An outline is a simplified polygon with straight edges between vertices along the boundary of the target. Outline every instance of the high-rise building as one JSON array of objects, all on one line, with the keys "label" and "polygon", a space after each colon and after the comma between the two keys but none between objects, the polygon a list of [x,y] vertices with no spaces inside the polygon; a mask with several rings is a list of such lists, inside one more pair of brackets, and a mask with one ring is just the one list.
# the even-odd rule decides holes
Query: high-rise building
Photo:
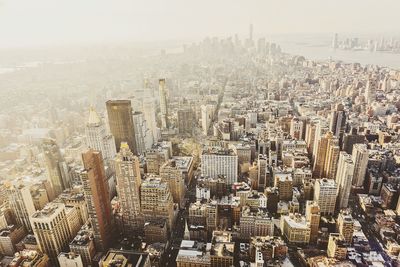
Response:
[{"label": "high-rise building", "polygon": [[331,132],[327,132],[323,137],[321,137],[317,144],[318,144],[317,153],[315,154],[315,158],[313,172],[313,176],[319,178],[323,177],[325,162],[327,158],[328,151],[328,147],[330,140],[334,138],[333,134]]},{"label": "high-rise building", "polygon": [[365,144],[355,144],[353,147],[352,159],[354,163],[354,170],[353,183],[352,181],[353,186],[358,187],[362,187],[364,184],[367,168],[369,156],[368,150]]},{"label": "high-rise building", "polygon": [[93,107],[91,107],[89,111],[89,117],[86,126],[85,130],[86,136],[86,141],[87,147],[101,152],[103,156],[104,161],[108,161],[113,159],[116,153],[116,149],[114,137],[108,133],[105,124]]},{"label": "high-rise building", "polygon": [[314,200],[319,206],[321,215],[333,215],[335,211],[336,200],[337,196],[337,186],[335,182],[335,181],[336,180],[323,178],[324,179],[318,179],[315,181],[314,190]]},{"label": "high-rise building", "polygon": [[109,193],[108,182],[105,173],[103,161],[101,154],[99,151],[90,150],[82,154],[84,169],[80,172],[85,197],[87,205],[89,218],[93,228],[95,245],[98,251],[105,251],[110,246],[112,234],[112,218],[111,205],[109,197]]},{"label": "high-rise building", "polygon": [[150,129],[148,129],[146,120],[143,113],[139,111],[135,111],[132,115],[133,119],[134,130],[135,136],[135,141],[137,148],[137,153],[139,154],[143,154],[147,151],[146,150],[150,149],[153,144],[153,138]]},{"label": "high-rise building", "polygon": [[192,109],[190,108],[181,108],[183,109],[179,109],[177,113],[177,120],[178,130],[180,134],[192,134],[194,123],[194,113]]},{"label": "high-rise building", "polygon": [[28,185],[18,184],[20,185],[10,185],[7,190],[9,206],[15,217],[17,224],[24,226],[27,231],[31,231],[32,230],[29,218],[36,210],[34,204],[32,197],[30,193],[30,186]]},{"label": "high-rise building", "polygon": [[238,156],[234,154],[232,150],[216,149],[211,149],[202,151],[201,160],[201,176],[216,177],[219,175],[225,175],[227,180],[227,184],[230,185],[237,182],[238,170]]},{"label": "high-rise building", "polygon": [[346,151],[348,154],[352,154],[353,150],[353,146],[356,144],[360,144],[364,143],[365,139],[365,135],[359,134],[358,135],[357,130],[356,128],[352,128],[350,133],[345,133],[343,139],[342,150]]},{"label": "high-rise building", "polygon": [[306,210],[305,214],[306,220],[309,223],[310,227],[310,242],[315,244],[316,242],[317,244],[318,237],[320,218],[320,209],[318,204],[314,201],[307,201],[306,204]]},{"label": "high-rise building", "polygon": [[139,160],[130,150],[128,144],[123,142],[121,145],[120,151],[115,158],[115,167],[117,183],[117,188],[118,198],[121,206],[122,212],[123,229],[125,234],[128,235],[133,234],[142,229],[143,227],[140,211],[140,195],[141,175],[140,171]]},{"label": "high-rise building", "polygon": [[121,142],[127,142],[134,154],[137,154],[135,138],[134,127],[133,122],[131,100],[110,100],[106,102],[106,104],[109,124],[111,132],[115,139],[115,143],[117,152],[120,150]]},{"label": "high-rise building", "polygon": [[42,147],[45,161],[46,171],[48,178],[51,183],[55,196],[57,196],[62,193],[64,189],[70,187],[70,181],[68,172],[67,165],[55,140],[51,139],[45,139],[42,144]]},{"label": "high-rise building", "polygon": [[144,217],[152,219],[157,218],[163,218],[167,220],[168,225],[168,229],[171,229],[173,223],[174,217],[174,206],[172,197],[167,183],[163,182],[161,178],[157,176],[148,176],[142,183],[140,192],[141,207],[141,211]]},{"label": "high-rise building", "polygon": [[165,79],[159,79],[159,92],[160,102],[161,120],[161,125],[163,129],[167,129],[169,127],[168,118],[168,106],[166,93],[165,84]]},{"label": "high-rise building", "polygon": [[337,166],[339,158],[340,147],[339,146],[339,142],[338,138],[334,137],[334,138],[328,140],[327,152],[326,157],[323,173],[323,177],[325,177],[331,179],[335,179],[336,177]]},{"label": "high-rise building", "polygon": [[291,137],[297,140],[302,140],[304,139],[303,134],[303,129],[304,125],[303,121],[298,118],[294,117],[293,117],[290,124],[290,133]]},{"label": "high-rise building", "polygon": [[338,209],[347,208],[350,194],[354,171],[354,164],[352,160],[350,155],[343,151],[340,152],[337,174],[336,175],[336,183],[338,187],[338,196],[337,201],[338,199],[337,207]]},{"label": "high-rise building", "polygon": [[335,110],[332,111],[330,121],[330,130],[333,134],[335,136],[340,139],[340,143],[342,143],[343,135],[345,130],[346,124],[346,112],[345,112],[343,104],[337,104]]},{"label": "high-rise building", "polygon": [[159,128],[157,127],[156,116],[156,112],[155,108],[154,99],[150,97],[148,97],[143,99],[142,104],[142,109],[145,121],[146,121],[146,125],[148,128],[150,132],[149,131],[150,138],[151,136],[153,140],[152,144],[156,143],[159,139]]},{"label": "high-rise building", "polygon": [[343,210],[339,213],[337,221],[337,232],[342,235],[344,239],[348,244],[352,244],[354,228],[354,221],[351,214],[347,210]]},{"label": "high-rise building", "polygon": [[181,208],[184,204],[185,188],[185,180],[181,170],[178,167],[175,159],[171,159],[163,164],[160,169],[160,176],[164,182],[168,183],[170,191],[172,195],[174,203],[178,203]]},{"label": "high-rise building", "polygon": [[268,159],[267,155],[263,154],[259,154],[257,163],[258,173],[257,178],[258,176],[258,182],[257,182],[259,191],[260,190],[264,190],[266,186],[269,186],[269,177],[266,176],[269,174],[268,163]]},{"label": "high-rise building", "polygon": [[61,203],[49,203],[45,208],[40,211],[35,212],[30,218],[33,231],[39,246],[40,251],[47,254],[52,262],[52,266],[59,266],[57,259],[57,257],[62,251],[66,251],[69,243],[73,237],[70,231],[65,210],[65,205]]},{"label": "high-rise building", "polygon": [[376,91],[375,93],[376,87],[375,89],[376,85],[375,82],[373,80],[369,79],[367,82],[364,95],[365,99],[365,101],[369,106],[374,100],[375,102],[376,95]]}]

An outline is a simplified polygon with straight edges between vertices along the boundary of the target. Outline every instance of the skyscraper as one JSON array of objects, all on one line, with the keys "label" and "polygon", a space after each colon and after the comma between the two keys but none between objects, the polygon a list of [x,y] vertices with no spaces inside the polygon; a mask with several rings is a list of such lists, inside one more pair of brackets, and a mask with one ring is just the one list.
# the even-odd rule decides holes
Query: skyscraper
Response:
[{"label": "skyscraper", "polygon": [[322,177],[324,172],[325,162],[327,158],[328,147],[330,142],[330,140],[334,138],[332,133],[331,132],[327,132],[318,142],[318,146],[314,164],[313,175],[313,176],[321,178]]},{"label": "skyscraper", "polygon": [[327,152],[326,157],[323,173],[323,177],[325,177],[331,179],[335,179],[336,177],[337,165],[339,157],[340,148],[339,146],[339,142],[338,138],[334,137],[334,138],[328,140]]},{"label": "skyscraper", "polygon": [[165,85],[165,79],[159,79],[159,88],[160,102],[161,120],[161,125],[163,129],[167,129],[169,125],[168,124],[168,106],[166,94]]},{"label": "skyscraper", "polygon": [[337,223],[337,230],[343,237],[348,244],[352,244],[353,235],[354,229],[354,221],[351,214],[346,210],[342,210],[339,214],[338,216]]},{"label": "skyscraper", "polygon": [[42,144],[42,146],[45,162],[46,167],[46,171],[48,178],[51,183],[55,196],[57,196],[70,186],[70,181],[67,166],[64,158],[61,153],[59,148],[54,139],[45,139]]},{"label": "skyscraper", "polygon": [[88,147],[101,152],[105,161],[109,161],[109,160],[113,159],[116,153],[115,141],[113,136],[107,133],[106,125],[99,116],[95,109],[92,106],[89,111],[89,117],[86,126],[85,130],[86,136],[86,143]]},{"label": "skyscraper", "polygon": [[356,187],[362,187],[364,184],[367,168],[369,156],[368,150],[366,145],[364,144],[355,144],[353,147],[352,159],[354,163],[354,175],[352,184]]},{"label": "skyscraper", "polygon": [[80,173],[87,205],[89,218],[93,228],[95,245],[97,251],[105,251],[110,246],[112,234],[112,219],[111,206],[109,196],[108,182],[105,173],[101,152],[92,150],[89,150],[82,154],[84,168]]},{"label": "skyscraper", "polygon": [[10,208],[13,213],[18,224],[24,226],[26,230],[30,231],[32,230],[29,218],[35,211],[34,203],[30,191],[30,186],[24,185],[22,183],[18,185],[10,185],[7,190],[9,204]]},{"label": "skyscraper", "polygon": [[346,122],[346,111],[345,113],[343,104],[337,104],[336,108],[332,111],[330,121],[330,130],[333,134],[335,136],[339,138],[341,144],[343,139],[343,135],[345,130]]},{"label": "skyscraper", "polygon": [[133,123],[131,101],[129,100],[108,100],[106,104],[110,129],[111,132],[115,139],[116,150],[119,151],[122,142],[127,142],[133,153],[137,154],[135,139],[134,127]]},{"label": "skyscraper", "polygon": [[139,159],[131,152],[127,143],[121,143],[121,148],[115,159],[115,167],[117,183],[117,191],[122,210],[123,229],[125,234],[128,235],[132,234],[138,231],[143,227],[140,210],[140,193],[141,177],[139,165]]},{"label": "skyscraper", "polygon": [[147,126],[147,123],[142,112],[138,111],[137,111],[132,114],[133,120],[134,129],[135,137],[135,141],[137,149],[137,153],[139,154],[143,154],[147,151],[146,150],[150,149],[153,143],[153,138],[152,134],[150,130]]},{"label": "skyscraper", "polygon": [[338,196],[337,201],[338,199],[337,208],[339,209],[343,208],[347,208],[350,194],[353,177],[354,169],[354,164],[352,160],[350,155],[343,151],[340,152],[337,174],[336,175],[336,183],[338,187],[339,191],[338,192]]},{"label": "skyscraper", "polygon": [[202,130],[204,135],[207,135],[211,124],[213,119],[214,114],[214,106],[212,105],[203,105],[201,106],[201,110]]},{"label": "skyscraper", "polygon": [[64,204],[60,203],[53,203],[48,204],[40,211],[35,212],[30,218],[32,228],[40,250],[48,255],[52,263],[52,266],[59,266],[57,259],[59,253],[68,249],[68,245],[73,237],[70,230]]}]

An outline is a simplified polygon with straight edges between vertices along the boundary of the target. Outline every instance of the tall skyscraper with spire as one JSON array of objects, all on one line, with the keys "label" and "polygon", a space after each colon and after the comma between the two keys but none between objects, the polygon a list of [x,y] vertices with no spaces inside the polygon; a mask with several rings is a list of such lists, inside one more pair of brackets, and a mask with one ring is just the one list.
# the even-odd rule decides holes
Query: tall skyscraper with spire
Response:
[{"label": "tall skyscraper with spire", "polygon": [[82,154],[82,156],[84,167],[80,174],[83,186],[85,198],[87,205],[89,218],[93,228],[96,250],[100,251],[104,251],[110,247],[112,235],[112,217],[111,204],[109,196],[109,190],[102,157],[101,152],[92,149]]},{"label": "tall skyscraper with spire", "polygon": [[127,142],[133,153],[137,154],[133,121],[132,114],[132,108],[130,100],[110,100],[106,102],[106,105],[110,130],[115,139],[115,142],[117,153],[119,150],[122,142]]},{"label": "tall skyscraper with spire", "polygon": [[88,147],[101,152],[104,160],[108,161],[113,159],[116,153],[115,141],[113,136],[107,132],[106,126],[105,124],[96,111],[93,107],[90,107],[88,120],[86,126],[85,130],[86,138],[86,143]]},{"label": "tall skyscraper with spire", "polygon": [[161,119],[161,123],[162,129],[167,129],[169,125],[168,124],[168,110],[166,93],[165,86],[165,79],[159,79],[159,87],[160,103]]},{"label": "tall skyscraper with spire", "polygon": [[123,231],[126,235],[133,234],[142,229],[143,227],[143,220],[140,211],[140,193],[141,177],[139,164],[139,160],[130,150],[128,144],[123,142],[121,145],[120,151],[116,156],[115,161],[115,165],[117,184],[117,191],[122,210]]}]

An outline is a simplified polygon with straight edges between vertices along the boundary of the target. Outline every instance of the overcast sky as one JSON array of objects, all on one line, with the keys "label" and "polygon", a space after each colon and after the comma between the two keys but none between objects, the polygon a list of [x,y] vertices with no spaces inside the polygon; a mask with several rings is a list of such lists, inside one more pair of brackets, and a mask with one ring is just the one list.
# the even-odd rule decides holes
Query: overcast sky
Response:
[{"label": "overcast sky", "polygon": [[86,43],[96,43],[129,41],[176,40],[197,39],[206,36],[227,36],[236,33],[247,34],[249,24],[254,23],[254,35],[289,33],[331,33],[335,32],[376,33],[386,32],[400,33],[400,0],[240,0],[95,0],[0,0],[0,47]]}]

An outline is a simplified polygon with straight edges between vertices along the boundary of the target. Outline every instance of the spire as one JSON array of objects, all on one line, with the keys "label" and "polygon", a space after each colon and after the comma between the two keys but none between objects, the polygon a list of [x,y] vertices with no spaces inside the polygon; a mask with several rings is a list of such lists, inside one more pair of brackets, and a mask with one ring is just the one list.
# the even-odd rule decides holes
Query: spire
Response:
[{"label": "spire", "polygon": [[190,240],[190,234],[187,222],[185,219],[185,224],[184,239],[186,240]]},{"label": "spire", "polygon": [[89,113],[88,124],[100,124],[101,122],[101,120],[98,114],[92,105],[89,110]]}]

